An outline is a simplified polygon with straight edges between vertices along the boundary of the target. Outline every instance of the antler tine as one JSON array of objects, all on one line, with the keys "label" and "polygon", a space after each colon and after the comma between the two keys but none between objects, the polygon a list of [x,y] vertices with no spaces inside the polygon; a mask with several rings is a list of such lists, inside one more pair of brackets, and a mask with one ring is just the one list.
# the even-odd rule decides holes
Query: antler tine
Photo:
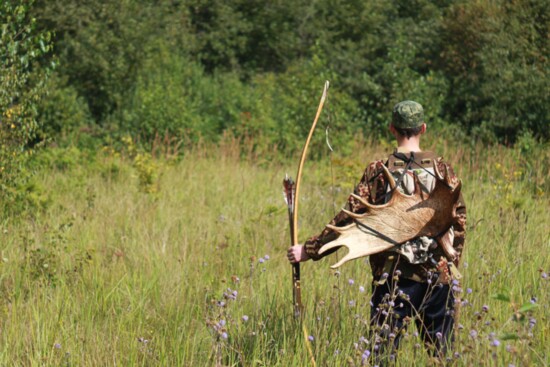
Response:
[{"label": "antler tine", "polygon": [[327,224],[326,227],[327,228],[332,230],[340,234],[344,233],[344,232],[354,226],[354,224],[349,225],[342,227],[334,226],[336,225]]},{"label": "antler tine", "polygon": [[332,270],[333,269],[336,269],[342,265],[346,262],[355,258],[351,254],[351,252],[348,252],[341,260],[334,264],[335,265],[330,266]]},{"label": "antler tine", "polygon": [[433,163],[434,172],[438,179],[443,179],[443,177],[440,172],[438,166],[438,161],[436,160],[434,160]]},{"label": "antler tine", "polygon": [[421,196],[422,198],[422,194],[421,183],[417,174],[415,173],[414,175],[413,173],[414,191],[413,195]]},{"label": "antler tine", "polygon": [[440,245],[444,252],[451,261],[454,261],[459,254],[454,248],[452,244],[453,244],[454,238],[454,233],[452,229],[448,229],[444,234],[437,238],[436,239],[437,241]]},{"label": "antler tine", "polygon": [[445,168],[444,177],[445,181],[450,187],[451,185],[451,176],[449,171],[449,167],[446,165],[445,164]]},{"label": "antler tine", "polygon": [[342,208],[342,211],[352,218],[357,219],[364,217],[364,214],[361,214],[355,213],[344,208]]},{"label": "antler tine", "polygon": [[388,182],[389,186],[390,186],[391,190],[394,190],[396,188],[396,184],[395,180],[393,176],[385,165],[382,165],[383,173]]},{"label": "antler tine", "polygon": [[353,193],[352,193],[349,195],[357,200],[366,207],[370,209],[376,208],[375,207],[375,206],[369,203],[363,198],[360,196]]},{"label": "antler tine", "polygon": [[462,186],[462,181],[460,180],[459,179],[457,185],[453,188],[453,192],[457,191],[456,190],[460,191]]}]

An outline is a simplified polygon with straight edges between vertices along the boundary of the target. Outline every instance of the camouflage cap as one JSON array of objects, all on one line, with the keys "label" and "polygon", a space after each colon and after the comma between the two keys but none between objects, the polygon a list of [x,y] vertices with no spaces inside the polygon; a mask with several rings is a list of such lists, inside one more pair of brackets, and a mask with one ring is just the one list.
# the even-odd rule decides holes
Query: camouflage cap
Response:
[{"label": "camouflage cap", "polygon": [[424,118],[423,107],[419,103],[412,101],[403,101],[396,104],[393,109],[392,122],[395,127],[400,128],[414,128],[420,126],[424,123]]}]

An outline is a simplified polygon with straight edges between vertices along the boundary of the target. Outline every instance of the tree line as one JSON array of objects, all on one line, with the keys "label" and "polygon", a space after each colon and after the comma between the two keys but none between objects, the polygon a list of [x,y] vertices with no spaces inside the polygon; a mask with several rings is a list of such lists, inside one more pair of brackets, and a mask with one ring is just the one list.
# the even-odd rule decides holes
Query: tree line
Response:
[{"label": "tree line", "polygon": [[291,150],[298,148],[307,132],[325,78],[332,82],[328,111],[334,139],[344,142],[358,132],[374,136],[384,135],[392,106],[399,100],[412,99],[424,104],[430,128],[458,139],[472,139],[490,143],[514,144],[520,138],[549,141],[549,110],[548,65],[550,24],[547,0],[387,0],[321,0],[313,2],[305,0],[121,0],[4,0],[0,6],[2,20],[0,94],[2,180],[7,183],[9,174],[18,170],[7,166],[21,166],[15,158],[42,144],[73,144],[94,148],[128,134],[142,144],[150,144],[160,133],[191,145],[202,139],[215,140],[226,133],[249,138],[255,145],[272,144]]}]

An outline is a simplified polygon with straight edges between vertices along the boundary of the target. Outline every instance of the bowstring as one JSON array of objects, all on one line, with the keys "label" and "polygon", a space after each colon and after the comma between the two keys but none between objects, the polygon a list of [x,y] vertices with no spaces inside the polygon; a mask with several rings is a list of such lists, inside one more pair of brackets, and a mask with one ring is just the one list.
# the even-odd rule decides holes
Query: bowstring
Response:
[{"label": "bowstring", "polygon": [[[333,213],[333,218],[335,218],[337,213],[336,206],[335,182],[334,173],[334,150],[330,142],[330,136],[329,131],[333,121],[332,115],[333,113],[330,103],[329,95],[327,95],[326,106],[327,114],[327,124],[325,130],[325,138],[326,144],[329,150],[330,169],[331,177],[331,190]],[[341,307],[342,303],[341,296],[341,292],[338,292],[338,302],[339,312],[341,312]],[[336,260],[339,262],[340,258],[338,250],[335,254],[336,256]],[[338,289],[340,289],[341,284],[338,284]],[[340,277],[338,277],[338,283],[340,283]]]}]

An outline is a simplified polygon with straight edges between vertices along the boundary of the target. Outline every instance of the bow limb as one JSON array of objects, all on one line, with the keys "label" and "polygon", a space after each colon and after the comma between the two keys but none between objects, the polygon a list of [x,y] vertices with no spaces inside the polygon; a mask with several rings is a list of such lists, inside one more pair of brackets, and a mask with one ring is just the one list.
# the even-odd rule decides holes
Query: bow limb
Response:
[{"label": "bow limb", "polygon": [[[290,179],[286,177],[285,183],[286,192],[292,194],[286,197],[292,198],[292,206],[289,205],[289,213],[291,213],[290,220],[291,218],[290,226],[292,245],[298,245],[298,214],[299,192],[303,168],[308,148],[326,99],[329,86],[329,82],[326,80],[316,115],[303,148],[298,168],[295,186],[293,187]],[[300,267],[300,263],[294,263],[292,268],[293,280],[293,290],[294,312],[295,317],[299,317],[303,316],[303,306],[301,300]],[[305,323],[302,323],[303,334],[310,358],[311,366],[316,367],[316,363],[311,345],[308,339],[309,335]],[[292,190],[294,187],[294,193]]]},{"label": "bow limb", "polygon": [[298,244],[298,210],[300,187],[303,168],[309,145],[314,131],[326,100],[328,90],[329,86],[329,81],[325,81],[324,88],[316,114],[315,118],[311,127],[306,141],[303,148],[300,160],[296,177],[295,196],[292,225],[294,229],[293,233],[293,237],[292,241],[294,245]]}]

